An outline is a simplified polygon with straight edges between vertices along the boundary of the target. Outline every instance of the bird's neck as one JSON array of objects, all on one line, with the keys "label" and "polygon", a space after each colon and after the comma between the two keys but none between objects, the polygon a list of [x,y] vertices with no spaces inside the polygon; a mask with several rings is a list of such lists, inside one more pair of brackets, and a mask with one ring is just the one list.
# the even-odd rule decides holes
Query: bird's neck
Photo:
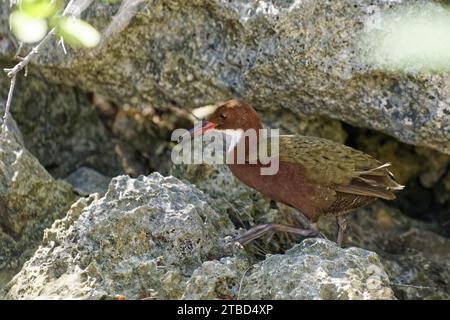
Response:
[{"label": "bird's neck", "polygon": [[263,138],[260,135],[260,129],[262,129],[262,126],[259,126],[245,130],[241,129],[231,130],[227,130],[226,134],[227,144],[227,151],[228,155],[234,152],[233,156],[236,160],[238,156],[243,156],[240,154],[244,153],[245,160],[248,160],[251,154],[257,154],[258,148]]}]

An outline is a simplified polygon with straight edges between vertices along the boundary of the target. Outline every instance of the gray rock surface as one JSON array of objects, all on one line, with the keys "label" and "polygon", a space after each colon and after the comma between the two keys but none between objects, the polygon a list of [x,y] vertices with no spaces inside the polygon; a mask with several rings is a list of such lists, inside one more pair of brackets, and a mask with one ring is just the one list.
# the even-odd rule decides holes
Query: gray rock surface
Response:
[{"label": "gray rock surface", "polygon": [[[23,137],[23,136],[15,120],[12,116],[10,116],[8,122],[8,134],[12,140],[22,145],[24,144]],[[0,127],[4,126],[3,125],[3,117],[5,109],[6,100],[1,102],[0,103],[0,114],[2,115],[0,118]]]},{"label": "gray rock surface", "polygon": [[[188,282],[184,293],[182,297],[184,299],[196,300],[199,299],[239,299],[243,279],[248,273],[252,266],[247,257],[226,257],[219,260],[205,261],[202,266],[195,270]],[[255,295],[253,298],[258,299]]]},{"label": "gray rock surface", "polygon": [[[208,197],[190,184],[186,184],[173,177],[165,177],[155,173],[147,177],[142,176],[136,179],[120,176],[113,179],[104,197],[95,194],[74,203],[64,219],[58,220],[45,232],[42,244],[32,257],[4,289],[6,299],[113,299],[123,295],[128,299],[150,298],[155,299],[262,299],[270,297],[276,299],[297,299],[301,298],[324,299],[394,299],[387,276],[376,254],[362,249],[340,249],[332,242],[320,239],[311,239],[283,255],[269,256],[266,261],[258,263],[238,245],[232,243],[229,236],[236,236],[236,230],[227,216],[213,210],[207,202]],[[270,292],[270,284],[275,284]]]},{"label": "gray rock surface", "polygon": [[[25,146],[53,176],[61,178],[66,176],[82,165],[94,167],[105,174],[116,175],[122,172],[120,157],[114,152],[115,142],[105,129],[98,117],[87,93],[75,88],[49,83],[30,67],[30,73],[25,79],[22,74],[18,78],[15,93],[13,97],[11,111],[22,133]],[[0,100],[6,98],[9,88],[9,80],[3,72],[0,75]],[[12,64],[0,59],[0,69],[10,67]]]},{"label": "gray rock surface", "polygon": [[41,166],[36,158],[15,139],[15,134],[0,135],[0,273],[0,289],[33,253],[36,249],[42,237],[45,228],[49,227],[55,219],[60,218],[66,213],[68,208],[75,198],[68,183],[53,179],[47,171]]},{"label": "gray rock surface", "polygon": [[172,177],[165,178],[156,172],[148,177],[142,176],[135,180],[122,175],[113,179],[105,196],[100,198],[96,195],[80,200],[74,204],[64,219],[56,221],[51,228],[46,231],[42,245],[9,284],[7,298],[19,299],[50,298],[54,299],[69,298],[91,299],[114,298],[118,295],[124,295],[128,300],[147,297],[164,298],[180,298],[183,293],[186,283],[193,271],[210,258],[224,256],[225,235],[233,235],[234,229],[228,217],[219,215],[205,202],[205,195],[190,185],[183,183]]},{"label": "gray rock surface", "polygon": [[[438,234],[438,228],[433,224],[424,223],[407,217],[397,210],[380,201],[371,206],[362,209],[354,213],[351,217],[345,243],[346,246],[357,246],[377,253],[381,260],[391,281],[391,285],[398,299],[450,299],[450,240]],[[334,221],[324,220],[319,227],[333,240],[336,231]]]},{"label": "gray rock surface", "polygon": [[307,239],[300,244],[287,251],[284,255],[272,255],[258,265],[242,283],[241,294],[243,299],[295,299],[325,299],[329,300],[344,299],[395,299],[394,293],[389,286],[389,279],[377,255],[369,251],[357,248],[340,249],[334,242],[322,239]]},{"label": "gray rock surface", "polygon": [[[450,154],[450,79],[446,74],[422,75],[383,71],[376,66],[368,66],[361,58],[359,50],[362,30],[367,22],[376,24],[380,13],[415,4],[423,5],[421,13],[425,18],[432,11],[444,10],[429,5],[432,1],[392,1],[376,0],[328,1],[249,1],[207,0],[185,1],[165,1],[125,1],[123,6],[94,1],[83,16],[103,31],[104,40],[101,46],[92,51],[71,51],[66,57],[55,42],[41,54],[35,65],[48,79],[104,94],[116,101],[142,105],[149,104],[161,108],[176,104],[192,107],[227,99],[233,96],[244,98],[261,110],[290,110],[297,114],[309,113],[339,119],[354,125],[382,131],[404,142],[433,148]],[[0,57],[11,56],[15,51],[8,27],[8,3],[3,1],[0,19]]]},{"label": "gray rock surface", "polygon": [[[162,163],[169,167],[170,151],[168,147],[171,133],[185,118],[175,113],[169,112],[160,116],[150,107],[142,110],[141,114],[134,108],[128,105],[119,109],[100,95],[91,95],[77,88],[48,82],[35,67],[30,67],[29,74],[25,79],[21,74],[18,78],[11,108],[12,115],[17,122],[11,121],[11,126],[20,127],[22,139],[29,150],[54,177],[65,178],[83,166],[92,168],[104,175],[113,176],[124,173],[133,176],[151,172],[158,168],[160,172],[164,172]],[[0,73],[0,97],[6,97],[9,89],[9,80],[4,73]],[[0,68],[9,67],[12,64],[0,59]],[[5,101],[0,101],[0,110],[2,116]]]},{"label": "gray rock surface", "polygon": [[111,178],[105,176],[90,168],[85,167],[81,167],[66,178],[66,181],[70,183],[73,187],[74,191],[78,194],[82,196],[87,196],[93,193],[98,193],[102,195],[107,191]]},{"label": "gray rock surface", "polygon": [[376,253],[357,248],[342,249],[337,247],[335,243],[322,239],[308,239],[295,246],[283,255],[268,255],[265,261],[251,265],[246,258],[229,257],[218,260],[204,262],[202,266],[195,271],[188,282],[183,298],[190,299],[269,299],[396,299],[389,285],[390,281]]}]

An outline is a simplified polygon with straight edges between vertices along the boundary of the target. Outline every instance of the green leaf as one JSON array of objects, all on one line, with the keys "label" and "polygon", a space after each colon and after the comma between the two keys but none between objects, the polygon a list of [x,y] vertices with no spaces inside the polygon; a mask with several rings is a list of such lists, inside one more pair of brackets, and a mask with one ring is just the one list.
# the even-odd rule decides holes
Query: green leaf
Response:
[{"label": "green leaf", "polygon": [[62,2],[58,0],[22,0],[20,4],[20,8],[23,12],[32,17],[37,18],[48,18],[52,16],[58,12],[62,7]]},{"label": "green leaf", "polygon": [[92,26],[88,23],[80,19],[72,17],[62,17],[57,24],[57,31],[58,35],[62,37],[66,43],[76,47],[81,46],[91,48],[89,47],[94,47],[99,43],[100,39],[100,33]]},{"label": "green leaf", "polygon": [[31,17],[23,12],[15,10],[10,16],[10,22],[11,28],[13,32],[18,39],[23,42],[28,43],[36,42],[40,40],[46,35],[48,27],[45,19],[41,18],[35,18]]}]

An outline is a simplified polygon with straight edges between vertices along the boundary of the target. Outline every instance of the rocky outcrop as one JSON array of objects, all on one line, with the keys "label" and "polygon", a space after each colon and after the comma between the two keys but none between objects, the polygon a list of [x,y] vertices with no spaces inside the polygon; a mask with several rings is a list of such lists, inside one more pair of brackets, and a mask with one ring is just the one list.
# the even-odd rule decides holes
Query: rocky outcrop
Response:
[{"label": "rocky outcrop", "polygon": [[[56,221],[51,228],[46,230],[42,245],[8,285],[6,299],[114,299],[120,295],[130,299],[148,298],[157,299],[203,299],[220,298],[243,299],[296,299],[300,298],[323,299],[394,299],[388,279],[376,254],[360,249],[340,249],[332,242],[320,239],[311,239],[283,255],[270,256],[266,261],[258,263],[239,246],[230,240],[237,232],[228,216],[215,211],[208,203],[208,197],[193,186],[182,182],[173,177],[164,177],[156,173],[146,177],[141,176],[137,179],[121,176],[113,179],[105,196],[92,195],[81,199],[73,205],[65,218]],[[267,284],[274,284],[273,289],[268,289]]]},{"label": "rocky outcrop", "polygon": [[[176,105],[194,107],[234,97],[241,97],[252,103],[260,110],[290,110],[298,115],[303,113],[328,116],[358,126],[382,131],[406,143],[430,147],[450,154],[450,123],[449,119],[450,91],[448,75],[406,74],[399,72],[387,72],[365,63],[360,54],[360,41],[365,24],[377,25],[382,13],[415,4],[419,6],[421,17],[428,20],[445,9],[430,5],[431,1],[331,1],[242,1],[208,0],[172,1],[123,1],[121,5],[94,1],[83,15],[103,32],[104,40],[100,47],[90,51],[71,51],[66,56],[55,42],[41,53],[35,65],[48,79],[104,94],[117,102],[143,106],[147,104],[161,108]],[[0,47],[0,57],[11,56],[15,51],[8,28],[8,3],[3,1],[0,19],[0,33],[3,37]]]},{"label": "rocky outcrop", "polygon": [[[167,112],[163,115],[157,114],[153,108],[145,108],[141,113],[127,104],[120,109],[105,98],[97,94],[93,95],[75,87],[49,83],[35,67],[31,67],[26,78],[20,75],[17,80],[15,92],[13,97],[11,111],[20,128],[24,144],[39,161],[54,177],[65,178],[82,167],[88,167],[110,177],[123,173],[135,176],[157,170],[164,172],[163,163],[169,167],[170,150],[168,152],[171,131],[185,121],[186,126],[186,117],[178,113]],[[9,89],[9,80],[4,73],[0,73],[0,97],[6,97]],[[0,59],[0,69],[10,67],[10,63]],[[4,107],[0,101],[1,116]]]},{"label": "rocky outcrop", "polygon": [[81,167],[70,175],[66,179],[73,187],[74,191],[81,196],[88,196],[94,193],[98,193],[102,195],[106,192],[111,179],[109,177],[105,176],[90,168]]},{"label": "rocky outcrop", "polygon": [[[3,291],[9,299],[113,299],[123,295],[127,299],[417,299],[450,299],[450,247],[448,223],[450,208],[450,123],[449,119],[450,89],[448,75],[389,72],[365,63],[359,54],[360,34],[368,20],[377,23],[381,13],[418,4],[424,17],[443,10],[429,1],[229,1],[225,0],[155,1],[127,0],[110,4],[94,0],[82,16],[103,32],[103,43],[92,51],[70,49],[65,56],[54,40],[30,64],[28,78],[19,77],[13,102],[9,136],[0,137],[0,288],[31,258]],[[187,109],[237,96],[251,102],[259,111],[266,126],[280,128],[282,133],[316,135],[349,144],[391,164],[398,180],[408,186],[394,203],[378,202],[351,214],[343,250],[326,239],[308,239],[276,233],[242,247],[233,243],[231,238],[258,224],[272,222],[298,226],[306,223],[293,209],[270,201],[235,179],[226,167],[171,165],[169,135],[174,128],[191,126]],[[9,2],[0,2],[0,68],[11,66],[15,47],[8,25]],[[334,240],[336,230],[334,220],[322,219],[318,226],[327,239]],[[382,131],[414,146],[407,146],[384,135],[351,127],[345,124]],[[126,176],[111,177],[124,173],[134,177],[154,171],[169,172],[178,178],[154,174],[133,179]],[[0,96],[6,97],[9,84],[5,74],[0,74]],[[417,222],[403,214],[426,220],[434,223]],[[73,185],[52,178],[47,171],[57,178],[64,177]],[[87,196],[75,202],[76,196]]]},{"label": "rocky outcrop", "polygon": [[75,298],[90,299],[113,298],[117,295],[123,295],[131,299],[143,298],[154,295],[159,298],[180,298],[189,275],[205,261],[225,254],[223,249],[226,235],[233,234],[233,227],[229,219],[216,213],[207,203],[203,194],[194,188],[171,177],[165,178],[157,173],[147,177],[141,177],[134,179],[124,176],[120,176],[113,179],[105,196],[101,198],[95,195],[81,199],[74,204],[64,219],[56,221],[51,228],[46,231],[42,245],[17,276],[12,280],[7,298],[21,299],[34,298]]},{"label": "rocky outcrop", "polygon": [[[101,171],[105,174],[116,175],[123,170],[120,162],[120,158],[115,152],[115,142],[107,131],[98,117],[87,93],[76,88],[47,83],[37,71],[30,67],[30,74],[25,78],[21,74],[18,78],[12,104],[11,111],[20,128],[25,146],[53,176],[63,178],[71,173],[81,166],[89,166]],[[9,80],[4,73],[0,73],[0,97],[6,97],[9,89]],[[0,59],[0,69],[11,66],[8,62]]]},{"label": "rocky outcrop", "polygon": [[390,282],[377,255],[372,252],[357,248],[341,249],[333,242],[321,239],[307,239],[300,244],[287,251],[284,255],[276,255],[270,256],[256,267],[251,274],[242,281],[241,295],[243,299],[258,297],[262,299],[325,299],[329,300],[344,299],[395,299],[394,293],[389,286]]},{"label": "rocky outcrop", "polygon": [[0,287],[14,275],[26,260],[33,254],[42,238],[44,229],[50,226],[55,219],[63,217],[75,197],[69,184],[60,180],[56,180],[40,165],[38,161],[17,139],[18,134],[12,127],[10,133],[0,135],[0,269]]},{"label": "rocky outcrop", "polygon": [[375,253],[356,248],[343,249],[339,248],[331,241],[320,239],[308,239],[295,246],[283,255],[268,255],[266,260],[250,266],[246,259],[238,258],[224,258],[219,261],[209,261],[204,263],[201,268],[196,270],[187,284],[186,292],[183,297],[189,299],[209,299],[214,298],[231,299],[395,299],[389,280],[378,257]]}]

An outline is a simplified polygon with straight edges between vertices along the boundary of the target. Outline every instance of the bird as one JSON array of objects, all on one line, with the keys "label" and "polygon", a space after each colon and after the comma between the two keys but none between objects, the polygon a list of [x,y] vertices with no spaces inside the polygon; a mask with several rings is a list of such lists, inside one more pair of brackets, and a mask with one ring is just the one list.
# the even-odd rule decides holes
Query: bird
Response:
[{"label": "bird", "polygon": [[[278,154],[270,155],[276,157],[279,164],[276,174],[266,175],[261,174],[261,168],[266,167],[256,155],[256,161],[251,161],[250,157],[255,157],[254,149],[244,145],[245,155],[244,161],[227,163],[233,175],[245,184],[272,200],[292,207],[309,220],[310,225],[307,230],[280,224],[263,224],[252,228],[235,239],[242,244],[246,244],[268,232],[281,231],[307,236],[316,236],[320,234],[317,228],[317,221],[322,217],[335,217],[337,224],[336,244],[341,247],[347,225],[347,217],[349,213],[378,199],[392,200],[396,198],[394,192],[405,188],[395,181],[393,174],[388,169],[391,163],[383,163],[368,154],[345,145],[314,136],[296,135],[278,135]],[[233,136],[232,143],[226,152],[236,154],[239,147],[246,142],[244,133],[252,129],[256,131],[263,129],[260,117],[251,105],[241,100],[233,99],[222,103],[218,103],[208,121],[203,121],[202,125],[189,131],[190,137],[206,134],[213,131]],[[258,147],[267,146],[269,138],[265,140],[258,136],[256,143]]]}]

